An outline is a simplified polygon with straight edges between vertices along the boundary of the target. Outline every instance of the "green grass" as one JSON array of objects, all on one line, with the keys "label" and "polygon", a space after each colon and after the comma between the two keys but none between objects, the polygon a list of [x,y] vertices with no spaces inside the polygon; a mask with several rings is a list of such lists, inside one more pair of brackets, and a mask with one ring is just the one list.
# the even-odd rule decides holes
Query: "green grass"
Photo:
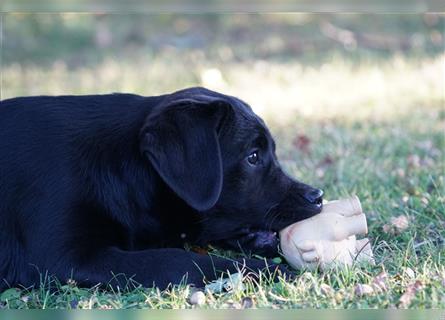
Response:
[{"label": "green grass", "polygon": [[[179,25],[187,25],[190,34],[198,34],[206,24],[213,26],[203,31],[223,30],[221,37],[209,41],[200,49],[180,45],[136,47],[135,52],[114,52],[115,48],[74,51],[75,47],[89,41],[91,31],[83,24],[73,43],[63,44],[58,60],[52,63],[45,60],[45,53],[33,60],[33,46],[39,46],[38,54],[46,50],[36,39],[28,43],[21,38],[12,43],[4,42],[6,62],[2,69],[3,77],[2,90],[3,98],[33,94],[91,93],[127,91],[148,95],[168,92],[191,85],[201,85],[238,96],[251,104],[255,111],[264,117],[276,138],[279,157],[285,170],[293,176],[324,189],[327,200],[355,194],[359,196],[368,219],[369,233],[376,260],[376,266],[355,266],[348,269],[326,272],[298,270],[296,280],[273,283],[268,275],[263,275],[257,284],[245,278],[244,289],[219,294],[206,292],[207,302],[201,308],[238,308],[250,297],[257,308],[385,308],[404,307],[398,302],[408,287],[418,281],[422,284],[406,308],[445,308],[445,123],[443,61],[445,56],[427,46],[422,49],[405,52],[389,47],[385,51],[359,46],[355,52],[346,52],[331,41],[320,37],[317,16],[306,24],[297,19],[266,16],[252,18],[247,22],[238,17],[219,18],[217,26],[203,18],[197,22],[189,17],[175,20]],[[187,301],[193,289],[182,284],[164,291],[143,288],[129,281],[129,286],[120,290],[78,287],[75,283],[64,284],[42,275],[41,286],[35,289],[13,288],[0,294],[0,306],[7,308],[195,308]],[[396,39],[409,38],[416,30],[427,38],[430,31],[421,29],[422,19],[405,17],[398,22],[391,18],[366,17],[368,23],[360,24],[361,18],[335,16],[331,22],[343,28],[367,28],[366,33],[392,34]],[[295,34],[292,30],[308,41],[314,37],[319,46],[300,58],[286,46],[280,51],[273,51],[273,35],[282,34],[286,44]],[[58,21],[30,21],[36,37],[61,39],[69,36],[76,19],[68,18],[61,30],[51,25]],[[386,290],[363,296],[356,295],[357,284],[372,284],[381,272],[387,273]],[[251,23],[264,33],[263,46],[255,52],[256,43],[229,37],[243,32],[256,33],[245,26]],[[392,217],[405,216],[409,222],[407,228],[397,235],[383,230]],[[166,39],[177,39],[179,31],[168,36],[169,19],[164,21],[155,23],[164,28]],[[26,36],[26,30],[20,33],[20,19],[5,31]],[[120,41],[125,38],[124,21],[114,16],[112,22],[122,22]],[[232,256],[237,254],[210,248],[213,254]],[[21,42],[30,45],[24,52],[14,55]],[[299,136],[308,141],[304,149],[295,142]],[[229,41],[232,58],[220,58],[228,54],[224,44]],[[86,58],[76,66],[71,60],[77,57]],[[315,50],[322,56],[309,58]],[[332,52],[323,52],[324,47],[333,48]],[[271,42],[268,52],[264,45]],[[207,44],[211,52],[204,52]]]}]

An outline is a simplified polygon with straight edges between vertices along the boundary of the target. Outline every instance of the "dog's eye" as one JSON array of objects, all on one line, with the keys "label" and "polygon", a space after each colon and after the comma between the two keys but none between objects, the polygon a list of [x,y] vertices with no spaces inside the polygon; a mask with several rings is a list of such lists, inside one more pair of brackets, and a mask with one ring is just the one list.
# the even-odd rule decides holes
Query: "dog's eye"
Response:
[{"label": "dog's eye", "polygon": [[258,153],[256,151],[252,153],[247,157],[247,161],[252,165],[256,165],[258,163],[259,159]]}]

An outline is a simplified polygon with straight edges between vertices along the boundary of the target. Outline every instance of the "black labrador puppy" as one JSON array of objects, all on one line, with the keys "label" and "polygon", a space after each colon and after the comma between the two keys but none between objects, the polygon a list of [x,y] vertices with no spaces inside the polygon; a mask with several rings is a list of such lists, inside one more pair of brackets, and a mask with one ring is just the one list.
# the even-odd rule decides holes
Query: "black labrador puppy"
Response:
[{"label": "black labrador puppy", "polygon": [[[263,121],[242,100],[201,88],[191,88],[165,95],[149,97],[127,94],[76,96],[46,96],[14,98],[2,101],[0,108],[0,275],[2,287],[19,285],[30,286],[39,282],[39,272],[48,272],[63,280],[73,278],[83,285],[107,284],[113,275],[123,274],[146,286],[166,287],[170,283],[179,283],[185,275],[187,282],[202,286],[204,279],[211,280],[226,271],[234,272],[245,264],[248,270],[259,271],[267,265],[260,259],[230,260],[184,250],[184,243],[203,245],[213,243],[226,248],[242,250],[267,256],[277,255],[277,231],[290,224],[320,212],[322,191],[297,181],[284,174],[275,155],[275,144]],[[119,277],[114,276],[113,281],[119,283]]]}]

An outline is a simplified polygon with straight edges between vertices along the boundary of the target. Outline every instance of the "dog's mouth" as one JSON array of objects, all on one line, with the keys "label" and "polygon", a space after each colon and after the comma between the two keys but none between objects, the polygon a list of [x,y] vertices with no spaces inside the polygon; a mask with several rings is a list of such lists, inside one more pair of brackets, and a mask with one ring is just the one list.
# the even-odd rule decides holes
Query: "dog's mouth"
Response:
[{"label": "dog's mouth", "polygon": [[266,229],[250,229],[245,235],[238,238],[238,243],[242,243],[246,247],[252,249],[252,252],[267,256],[272,255],[276,252],[277,247],[280,241],[278,232],[274,230]]},{"label": "dog's mouth", "polygon": [[255,230],[250,230],[250,232],[245,236],[246,240],[253,242],[256,246],[261,247],[270,245],[274,245],[277,241],[279,241],[278,233],[276,231],[270,230],[257,229]]},{"label": "dog's mouth", "polygon": [[318,209],[321,209],[323,205],[323,200],[324,199],[321,198],[317,199],[315,203],[314,202],[314,206]]},{"label": "dog's mouth", "polygon": [[279,241],[278,233],[274,230],[258,229],[244,228],[236,235],[230,238],[214,242],[214,244],[222,246],[224,248],[232,249],[243,252],[248,253],[248,252],[266,256],[275,256],[275,255]]}]

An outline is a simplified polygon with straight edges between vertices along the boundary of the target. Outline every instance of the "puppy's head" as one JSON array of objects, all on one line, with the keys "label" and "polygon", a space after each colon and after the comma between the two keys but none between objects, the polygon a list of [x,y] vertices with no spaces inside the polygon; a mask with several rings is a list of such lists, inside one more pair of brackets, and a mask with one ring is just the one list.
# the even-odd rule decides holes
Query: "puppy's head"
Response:
[{"label": "puppy's head", "polygon": [[275,143],[269,131],[262,120],[241,100],[201,88],[192,88],[179,91],[166,97],[148,118],[141,132],[141,147],[160,176],[169,187],[192,208],[202,214],[200,241],[205,242],[215,242],[222,245],[235,246],[241,242],[246,242],[249,250],[263,254],[277,245],[276,232],[288,225],[311,216],[321,211],[321,203],[322,191],[314,188],[287,176],[281,169],[275,153]]}]

